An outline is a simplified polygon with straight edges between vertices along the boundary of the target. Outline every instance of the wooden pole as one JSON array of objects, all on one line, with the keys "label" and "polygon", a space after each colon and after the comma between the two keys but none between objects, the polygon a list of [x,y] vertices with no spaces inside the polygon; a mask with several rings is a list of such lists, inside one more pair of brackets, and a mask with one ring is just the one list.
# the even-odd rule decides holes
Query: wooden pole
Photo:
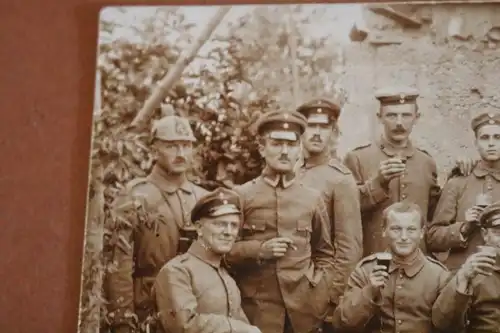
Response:
[{"label": "wooden pole", "polygon": [[289,38],[288,39],[288,43],[291,61],[292,83],[294,105],[294,109],[298,107],[300,102],[300,93],[298,69],[297,60],[297,40],[295,24],[293,17],[293,11],[290,5],[288,8],[288,19],[287,21]]},{"label": "wooden pole", "polygon": [[174,65],[160,82],[154,91],[147,100],[132,122],[132,126],[137,126],[145,122],[151,115],[154,109],[159,106],[167,94],[174,84],[180,77],[185,68],[190,64],[200,49],[206,42],[231,8],[231,6],[222,6],[213,17],[187,52],[183,52]]}]

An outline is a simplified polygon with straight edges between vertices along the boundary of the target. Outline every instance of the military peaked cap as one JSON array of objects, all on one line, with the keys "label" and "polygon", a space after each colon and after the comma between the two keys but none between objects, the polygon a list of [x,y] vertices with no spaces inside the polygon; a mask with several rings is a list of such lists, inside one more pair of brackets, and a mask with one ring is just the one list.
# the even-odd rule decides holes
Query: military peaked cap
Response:
[{"label": "military peaked cap", "polygon": [[331,101],[324,99],[317,99],[303,104],[297,108],[297,112],[301,113],[305,117],[306,117],[309,124],[328,124],[332,122],[336,122],[340,115],[341,111],[341,107],[337,104]]},{"label": "military peaked cap", "polygon": [[188,120],[184,118],[175,115],[172,115],[161,118],[159,121],[154,122],[152,130],[154,138],[161,140],[168,141],[189,141],[193,142],[196,141],[192,130]]},{"label": "military peaked cap", "polygon": [[500,125],[500,113],[497,109],[496,111],[484,112],[482,112],[473,118],[471,122],[471,127],[474,132],[475,132],[481,127],[485,125],[491,124],[495,124]]},{"label": "military peaked cap", "polygon": [[263,114],[259,119],[257,123],[257,130],[259,135],[263,135],[268,134],[269,137],[277,139],[281,139],[293,141],[297,140],[304,132],[307,125],[307,120],[301,113],[294,111],[289,112],[279,111],[272,111]]},{"label": "military peaked cap", "polygon": [[194,223],[205,217],[216,217],[229,214],[240,214],[241,210],[240,200],[237,193],[231,190],[222,187],[206,194],[199,199],[191,211],[191,221]]},{"label": "military peaked cap", "polygon": [[417,98],[419,94],[418,90],[414,89],[415,88],[400,86],[394,87],[386,87],[380,89],[375,92],[375,98],[380,101],[381,105],[402,104],[415,103]]},{"label": "military peaked cap", "polygon": [[482,213],[479,220],[480,224],[483,228],[491,228],[500,227],[500,201],[498,202],[493,203],[485,208]]}]

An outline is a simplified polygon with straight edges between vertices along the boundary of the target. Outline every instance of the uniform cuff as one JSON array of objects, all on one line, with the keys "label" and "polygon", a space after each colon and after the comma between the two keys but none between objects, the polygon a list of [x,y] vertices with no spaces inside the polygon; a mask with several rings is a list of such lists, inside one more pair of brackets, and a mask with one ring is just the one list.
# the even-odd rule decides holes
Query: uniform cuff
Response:
[{"label": "uniform cuff", "polygon": [[259,257],[260,250],[263,242],[259,240],[247,240],[241,241],[236,243],[231,252],[231,257],[233,258],[250,259],[254,259],[260,262]]},{"label": "uniform cuff", "polygon": [[373,204],[377,204],[389,198],[388,190],[382,185],[382,181],[380,177],[378,176],[377,176],[367,182],[367,187],[368,193]]},{"label": "uniform cuff", "polygon": [[450,248],[466,248],[468,244],[468,240],[462,235],[461,230],[461,229],[464,224],[464,222],[455,222],[449,226],[450,230]]},{"label": "uniform cuff", "polygon": [[370,285],[366,286],[362,289],[362,294],[365,299],[369,301],[369,304],[375,307],[380,306],[381,304],[381,300],[379,299],[377,300],[375,295],[375,291]]}]

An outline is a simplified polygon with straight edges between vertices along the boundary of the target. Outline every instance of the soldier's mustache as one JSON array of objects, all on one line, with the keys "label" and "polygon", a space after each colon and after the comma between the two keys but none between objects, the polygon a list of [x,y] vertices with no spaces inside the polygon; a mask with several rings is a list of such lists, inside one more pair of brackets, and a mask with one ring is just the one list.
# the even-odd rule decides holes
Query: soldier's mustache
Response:
[{"label": "soldier's mustache", "polygon": [[399,127],[395,127],[397,128],[392,131],[395,133],[405,133],[406,131],[406,129],[402,126],[397,126]]},{"label": "soldier's mustache", "polygon": [[287,155],[282,155],[279,159],[279,161],[289,161],[289,159]]},{"label": "soldier's mustache", "polygon": [[322,141],[320,137],[321,136],[315,135],[309,140],[312,142],[314,142],[321,143]]}]

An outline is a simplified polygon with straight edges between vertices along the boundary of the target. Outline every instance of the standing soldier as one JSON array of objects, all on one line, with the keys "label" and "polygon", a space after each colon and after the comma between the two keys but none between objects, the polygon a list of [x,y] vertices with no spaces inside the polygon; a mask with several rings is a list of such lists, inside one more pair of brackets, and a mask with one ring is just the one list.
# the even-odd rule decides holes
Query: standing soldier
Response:
[{"label": "standing soldier", "polygon": [[[382,224],[382,211],[391,204],[403,200],[408,200],[419,205],[424,214],[429,221],[440,194],[440,188],[437,182],[437,170],[435,161],[427,152],[413,145],[409,137],[420,116],[416,100],[420,93],[414,89],[402,87],[382,89],[376,92],[375,96],[380,102],[380,108],[377,116],[383,127],[383,133],[379,139],[372,143],[361,146],[348,153],[345,158],[345,164],[353,173],[359,186],[363,225],[364,256],[381,251],[386,247],[381,238]],[[421,246],[425,249],[424,241]]]},{"label": "standing soldier", "polygon": [[190,213],[198,198],[208,192],[186,179],[186,172],[192,162],[194,135],[187,119],[176,116],[167,116],[156,122],[153,128],[153,137],[152,148],[156,155],[156,162],[150,174],[145,178],[136,179],[128,183],[123,194],[116,199],[114,206],[115,219],[119,225],[116,232],[113,253],[113,260],[118,268],[109,274],[107,281],[109,296],[109,316],[113,332],[134,332],[133,328],[146,321],[154,312],[154,303],[151,297],[151,287],[158,272],[163,265],[180,252],[185,252],[196,234],[190,220]]},{"label": "standing soldier", "polygon": [[471,126],[475,136],[475,144],[481,159],[469,176],[456,176],[448,180],[438,204],[434,218],[428,229],[427,236],[428,250],[443,253],[439,258],[450,270],[454,271],[460,267],[476,248],[483,243],[478,224],[478,218],[485,206],[492,202],[500,200],[500,112],[493,110],[489,112],[482,112],[472,120]]},{"label": "standing soldier", "polygon": [[187,252],[171,260],[162,268],[157,276],[154,287],[154,292],[160,319],[163,331],[171,333],[202,333],[206,332],[217,333],[261,333],[258,328],[249,324],[248,320],[241,307],[241,299],[239,290],[235,282],[223,265],[223,256],[230,251],[237,237],[241,222],[240,203],[238,196],[235,192],[220,188],[200,198],[192,211],[191,218],[192,223],[196,225],[198,236],[197,240],[191,245]]},{"label": "standing soldier", "polygon": [[301,153],[301,136],[305,130],[306,120],[300,113],[272,111],[263,115],[257,124],[260,145],[259,149],[267,164],[260,177],[235,188],[241,197],[244,222],[240,236],[227,258],[227,262],[231,265],[242,294],[242,306],[251,323],[256,326],[264,333],[308,333],[320,330],[324,319],[330,308],[329,284],[334,252],[331,244],[329,223],[325,205],[320,192],[305,185],[295,176],[294,167]]},{"label": "standing soldier", "polygon": [[331,238],[335,251],[333,260],[335,271],[331,281],[332,289],[332,303],[337,304],[339,298],[343,293],[348,277],[362,256],[362,233],[359,195],[356,182],[351,172],[341,161],[331,156],[331,146],[337,140],[339,131],[337,123],[341,110],[340,106],[327,100],[314,100],[299,107],[297,111],[307,118],[307,126],[303,136],[303,145],[306,151],[307,155],[302,171],[302,180],[309,186],[322,192],[330,219]]}]

